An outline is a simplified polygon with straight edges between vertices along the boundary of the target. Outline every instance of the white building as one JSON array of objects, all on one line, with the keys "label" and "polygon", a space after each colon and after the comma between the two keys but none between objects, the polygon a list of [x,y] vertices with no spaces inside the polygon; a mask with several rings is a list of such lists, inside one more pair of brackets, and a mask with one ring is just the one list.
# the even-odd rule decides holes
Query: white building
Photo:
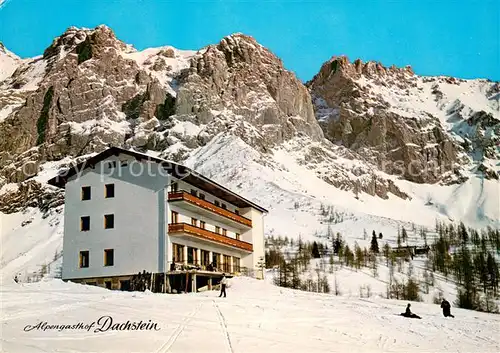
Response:
[{"label": "white building", "polygon": [[117,289],[128,290],[133,275],[145,271],[151,274],[151,289],[155,291],[185,290],[194,292],[198,288],[212,285],[212,278],[219,279],[222,273],[236,275],[245,272],[261,279],[263,271],[258,267],[264,256],[263,216],[268,211],[184,166],[140,153],[115,147],[107,150],[49,180],[49,184],[65,189],[64,235],[63,246],[63,279]]}]

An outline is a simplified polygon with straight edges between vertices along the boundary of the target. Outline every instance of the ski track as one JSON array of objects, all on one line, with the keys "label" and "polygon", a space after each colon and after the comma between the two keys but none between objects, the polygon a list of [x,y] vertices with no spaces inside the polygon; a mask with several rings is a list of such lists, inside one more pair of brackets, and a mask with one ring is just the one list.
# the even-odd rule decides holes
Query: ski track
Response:
[{"label": "ski track", "polygon": [[199,303],[191,312],[190,314],[186,316],[182,322],[178,325],[172,334],[169,338],[156,352],[157,353],[164,353],[169,352],[171,347],[174,345],[178,338],[182,333],[191,320],[193,319],[200,310],[203,304],[204,303]]},{"label": "ski track", "polygon": [[227,327],[227,324],[224,316],[215,300],[212,301],[212,302],[215,309],[217,313],[218,319],[219,317],[220,326],[222,329],[223,333],[225,337],[225,341],[227,344],[227,351],[230,353],[234,353],[234,352],[229,334]]}]

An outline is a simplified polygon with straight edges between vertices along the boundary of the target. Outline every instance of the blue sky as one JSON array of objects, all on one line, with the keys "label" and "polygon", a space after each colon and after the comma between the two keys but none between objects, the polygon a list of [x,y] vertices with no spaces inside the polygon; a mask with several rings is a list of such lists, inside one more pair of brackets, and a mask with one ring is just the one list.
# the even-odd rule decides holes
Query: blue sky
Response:
[{"label": "blue sky", "polygon": [[294,71],[303,81],[309,80],[319,69],[322,63],[334,55],[347,55],[350,59],[377,60],[388,66],[394,64],[398,66],[411,65],[419,75],[448,75],[466,78],[488,78],[500,81],[499,16],[500,1],[423,0],[417,1],[404,0],[288,1],[168,1],[44,0],[7,0],[0,10],[0,39],[10,50],[23,57],[40,55],[49,44],[69,26],[92,27],[102,24],[109,25],[120,39],[140,49],[154,46],[171,45],[180,49],[197,49],[209,44],[217,43],[223,36],[236,32],[242,32],[253,36],[282,59],[287,69]]}]

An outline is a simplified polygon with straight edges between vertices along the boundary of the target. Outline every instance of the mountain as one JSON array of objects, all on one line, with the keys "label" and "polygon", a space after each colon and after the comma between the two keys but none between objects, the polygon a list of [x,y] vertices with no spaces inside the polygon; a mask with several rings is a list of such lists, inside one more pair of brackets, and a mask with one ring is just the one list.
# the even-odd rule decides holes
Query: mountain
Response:
[{"label": "mountain", "polygon": [[[352,239],[368,228],[394,235],[401,224],[433,227],[436,220],[462,222],[471,227],[500,227],[498,177],[500,122],[498,110],[499,83],[486,80],[464,80],[448,77],[425,77],[416,75],[410,68],[384,67],[381,63],[355,61],[351,64],[346,57],[332,57],[311,81],[304,84],[270,51],[251,37],[238,33],[227,36],[218,43],[198,50],[186,51],[167,46],[139,51],[119,40],[109,27],[99,26],[93,29],[71,27],[54,40],[40,57],[20,59],[2,47],[0,54],[0,214],[6,226],[2,234],[2,269],[7,273],[34,268],[47,261],[61,248],[63,193],[44,183],[59,170],[114,145],[134,149],[185,164],[268,208],[271,212],[266,218],[266,234],[311,237],[326,230],[326,223]],[[323,209],[331,209],[333,217],[326,222],[322,217]],[[27,239],[21,245],[13,240],[19,237]]]}]

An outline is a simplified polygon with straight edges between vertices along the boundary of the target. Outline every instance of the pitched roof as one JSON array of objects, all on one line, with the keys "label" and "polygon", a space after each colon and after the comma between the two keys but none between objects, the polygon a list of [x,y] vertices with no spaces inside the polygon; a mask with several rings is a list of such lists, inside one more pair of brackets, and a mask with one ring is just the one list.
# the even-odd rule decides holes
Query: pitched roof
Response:
[{"label": "pitched roof", "polygon": [[48,184],[58,187],[63,188],[70,178],[88,168],[92,168],[100,162],[112,156],[116,156],[120,154],[125,154],[133,157],[140,161],[144,160],[155,162],[167,168],[166,172],[176,178],[181,179],[192,185],[234,205],[240,208],[251,207],[265,213],[269,213],[266,209],[242,197],[221,185],[196,172],[185,166],[169,161],[142,153],[117,147],[111,147],[106,150],[66,170],[61,172],[56,176],[48,180]]}]

